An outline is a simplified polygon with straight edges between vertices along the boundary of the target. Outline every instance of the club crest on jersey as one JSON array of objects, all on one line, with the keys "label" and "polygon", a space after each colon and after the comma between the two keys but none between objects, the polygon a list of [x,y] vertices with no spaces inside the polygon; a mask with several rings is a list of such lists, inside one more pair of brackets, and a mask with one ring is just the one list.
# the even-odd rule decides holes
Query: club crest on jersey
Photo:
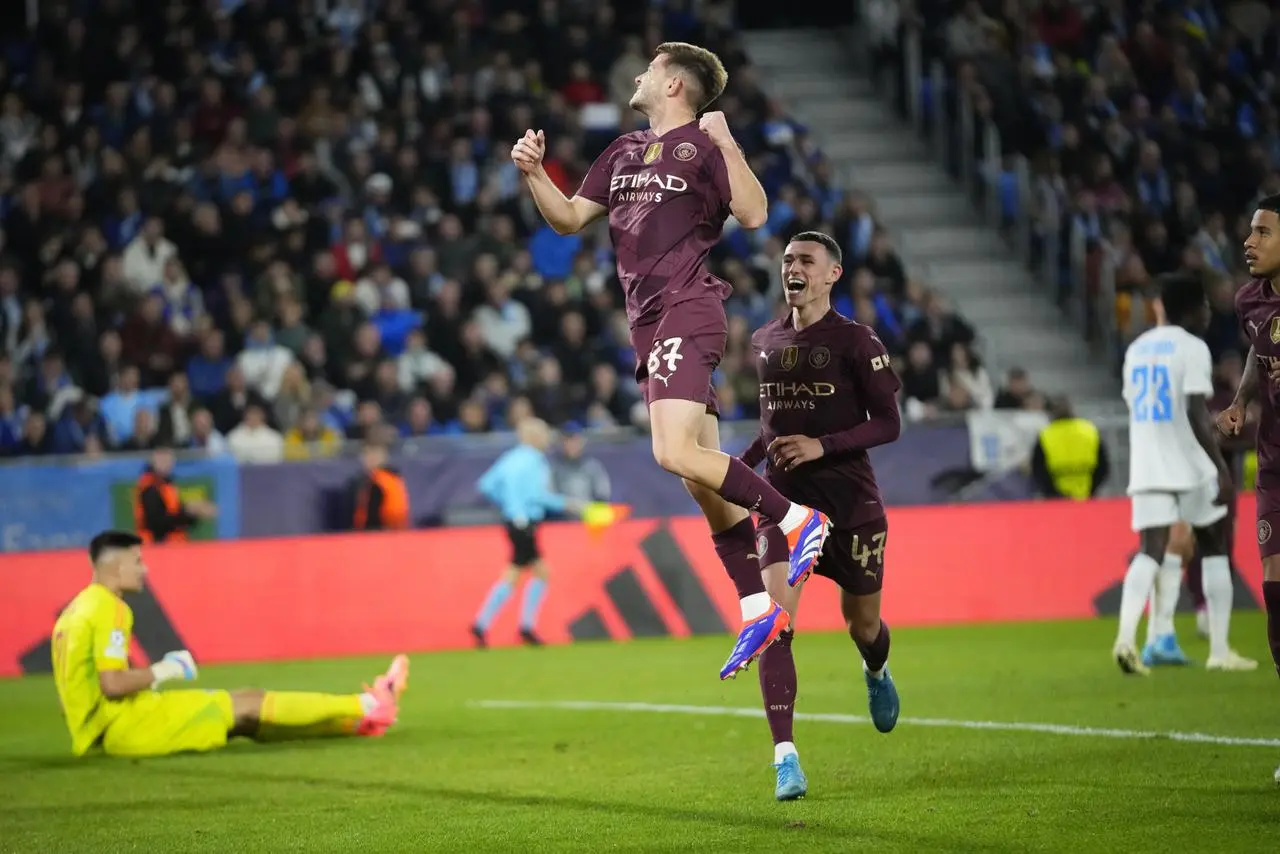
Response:
[{"label": "club crest on jersey", "polygon": [[693,144],[686,142],[682,142],[675,147],[673,151],[673,156],[678,160],[684,162],[690,161],[696,157],[697,153],[697,148]]},{"label": "club crest on jersey", "polygon": [[663,147],[663,143],[659,142],[655,142],[650,144],[646,149],[641,160],[645,165],[649,165],[659,160],[662,154]]},{"label": "club crest on jersey", "polygon": [[1280,316],[1276,316],[1271,319],[1270,328],[1270,339],[1273,344],[1280,344]]},{"label": "club crest on jersey", "polygon": [[1261,545],[1268,543],[1272,535],[1272,528],[1270,524],[1267,520],[1259,520],[1257,524],[1258,542]]},{"label": "club crest on jersey", "polygon": [[799,351],[797,346],[791,345],[785,347],[782,352],[781,359],[781,368],[785,371],[790,371],[795,367],[799,360]]},{"label": "club crest on jersey", "polygon": [[831,354],[829,349],[825,346],[820,345],[812,350],[808,359],[809,363],[812,368],[820,370],[826,367],[829,363],[831,359]]}]

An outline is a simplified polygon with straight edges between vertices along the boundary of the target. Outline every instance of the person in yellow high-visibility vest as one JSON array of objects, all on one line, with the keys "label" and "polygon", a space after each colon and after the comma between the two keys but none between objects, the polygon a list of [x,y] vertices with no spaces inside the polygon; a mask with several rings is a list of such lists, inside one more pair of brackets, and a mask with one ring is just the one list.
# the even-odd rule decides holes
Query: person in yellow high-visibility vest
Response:
[{"label": "person in yellow high-visibility vest", "polygon": [[1038,492],[1045,497],[1084,501],[1095,495],[1108,478],[1110,471],[1109,457],[1097,427],[1090,421],[1075,416],[1070,403],[1064,396],[1051,401],[1050,408],[1051,421],[1040,433],[1031,461],[1031,475]]}]

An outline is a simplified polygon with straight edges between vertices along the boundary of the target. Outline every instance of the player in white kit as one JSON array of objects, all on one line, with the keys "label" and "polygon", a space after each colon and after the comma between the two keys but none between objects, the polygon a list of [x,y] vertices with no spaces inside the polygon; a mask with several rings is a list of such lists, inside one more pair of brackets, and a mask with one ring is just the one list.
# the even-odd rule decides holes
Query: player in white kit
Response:
[{"label": "player in white kit", "polygon": [[[1140,535],[1140,549],[1128,568],[1123,584],[1118,633],[1113,656],[1124,673],[1145,675],[1151,665],[1188,663],[1177,642],[1173,620],[1181,585],[1182,557],[1167,553],[1171,525],[1182,520],[1191,526],[1202,552],[1203,584],[1209,615],[1210,653],[1206,667],[1219,670],[1253,670],[1258,664],[1235,653],[1227,643],[1234,590],[1226,548],[1227,500],[1233,481],[1218,444],[1207,402],[1213,393],[1211,354],[1200,336],[1207,327],[1211,313],[1202,284],[1194,276],[1172,275],[1163,278],[1157,314],[1161,324],[1138,337],[1128,348],[1123,365],[1124,397],[1129,409],[1132,529]],[[1139,657],[1135,648],[1137,627],[1153,587],[1154,638]]]}]

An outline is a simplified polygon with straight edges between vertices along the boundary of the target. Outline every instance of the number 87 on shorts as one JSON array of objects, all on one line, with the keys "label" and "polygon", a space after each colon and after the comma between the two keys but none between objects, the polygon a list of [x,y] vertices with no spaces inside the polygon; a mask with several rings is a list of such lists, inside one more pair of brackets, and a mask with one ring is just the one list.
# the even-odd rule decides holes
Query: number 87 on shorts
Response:
[{"label": "number 87 on shorts", "polygon": [[682,399],[704,404],[711,413],[717,413],[712,376],[722,357],[727,339],[727,323],[723,305],[719,300],[699,299],[680,303],[667,309],[658,321],[632,330],[631,342],[636,354],[647,354],[636,366],[636,380],[648,403],[661,399]]}]

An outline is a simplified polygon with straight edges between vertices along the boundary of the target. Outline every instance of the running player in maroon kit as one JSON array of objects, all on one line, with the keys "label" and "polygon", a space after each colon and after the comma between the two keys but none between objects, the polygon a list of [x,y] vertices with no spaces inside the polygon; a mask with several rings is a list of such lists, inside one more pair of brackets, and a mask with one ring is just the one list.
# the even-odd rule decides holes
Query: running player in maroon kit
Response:
[{"label": "running player in maroon kit", "polygon": [[[901,425],[896,397],[900,385],[884,346],[873,330],[833,311],[830,300],[831,287],[841,276],[841,250],[833,238],[817,231],[796,234],[784,249],[782,271],[790,314],[763,326],[751,338],[760,381],[761,433],[742,458],[752,467],[767,459],[767,479],[786,496],[823,511],[834,524],[816,571],[841,586],[841,609],[850,635],[861,655],[872,722],[881,733],[893,731],[899,715],[899,697],[887,666],[891,633],[879,614],[887,530],[885,508],[866,450],[897,440]],[[806,795],[807,784],[792,737],[797,680],[791,644],[801,587],[783,584],[787,568],[786,541],[775,526],[765,525],[760,531],[760,553],[768,590],[790,613],[794,624],[762,656],[759,671],[765,710],[775,745],[776,799],[791,800]]]},{"label": "running player in maroon kit", "polygon": [[638,76],[630,106],[648,117],[651,128],[619,136],[593,163],[577,194],[567,199],[543,171],[544,132],[529,130],[513,147],[511,157],[523,174],[540,213],[559,234],[575,233],[607,214],[637,360],[636,377],[648,404],[654,457],[663,468],[682,478],[708,520],[718,554],[737,589],[743,618],[740,634],[719,676],[725,680],[747,667],[788,627],[789,615],[766,592],[758,567],[753,510],[779,526],[789,541],[789,583],[798,585],[812,570],[825,543],[829,522],[825,515],[790,501],[742,462],[720,451],[715,393],[711,378],[726,346],[728,324],[723,303],[732,290],[727,283],[709,274],[704,261],[731,213],[747,229],[765,224],[768,199],[718,111],[696,116],[722,93],[728,76],[719,58],[706,49],[683,43],[663,43],[645,72]]},{"label": "running player in maroon kit", "polygon": [[[1253,278],[1236,293],[1236,314],[1251,344],[1242,378],[1233,401],[1217,418],[1219,427],[1227,436],[1236,436],[1244,427],[1248,405],[1260,396],[1261,413],[1257,429],[1257,536],[1264,574],[1263,595],[1267,616],[1267,633],[1271,655],[1280,675],[1280,529],[1280,442],[1280,419],[1277,412],[1280,394],[1280,195],[1272,195],[1261,200],[1252,218],[1250,233],[1244,244],[1246,265]],[[1259,382],[1263,373],[1267,374],[1267,383]],[[1274,777],[1280,784],[1280,767]]]}]

